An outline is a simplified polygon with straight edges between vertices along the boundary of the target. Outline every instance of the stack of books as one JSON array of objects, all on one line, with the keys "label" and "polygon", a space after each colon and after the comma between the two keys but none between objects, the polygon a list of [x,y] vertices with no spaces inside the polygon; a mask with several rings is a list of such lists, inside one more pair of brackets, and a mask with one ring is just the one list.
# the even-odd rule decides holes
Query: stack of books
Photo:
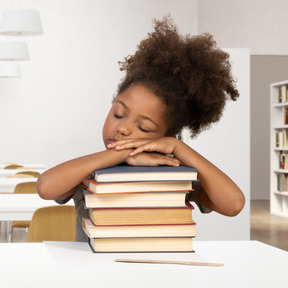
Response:
[{"label": "stack of books", "polygon": [[89,239],[89,244],[94,252],[182,252],[193,251],[192,240],[195,236],[195,223],[192,218],[192,212],[194,208],[186,199],[187,193],[193,190],[192,183],[197,180],[197,169],[185,166],[176,167],[166,166],[160,166],[154,167],[119,165],[107,169],[95,170],[92,179],[85,179],[82,184],[84,192],[85,203],[89,217],[83,219],[83,228]]}]

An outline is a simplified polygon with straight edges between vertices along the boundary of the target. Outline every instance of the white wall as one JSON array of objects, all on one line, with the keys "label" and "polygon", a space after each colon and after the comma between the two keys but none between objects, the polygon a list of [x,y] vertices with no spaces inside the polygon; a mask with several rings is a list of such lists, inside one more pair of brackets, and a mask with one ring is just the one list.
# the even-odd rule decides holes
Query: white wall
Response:
[{"label": "white wall", "polygon": [[226,217],[214,212],[207,215],[202,215],[196,207],[194,214],[195,222],[199,224],[197,228],[197,240],[249,240],[250,238],[250,54],[248,49],[225,49],[230,55],[232,66],[233,74],[237,82],[237,87],[240,93],[240,98],[236,101],[229,101],[226,106],[223,116],[218,123],[214,124],[209,130],[202,132],[195,140],[190,138],[186,140],[190,146],[213,163],[229,176],[230,176],[245,194],[246,202],[245,207],[237,217]]},{"label": "white wall", "polygon": [[[140,1],[126,0],[107,0],[103,1],[87,0],[49,0],[22,1],[22,7],[39,10],[42,18],[44,32],[42,36],[25,38],[30,49],[31,61],[21,64],[22,79],[0,79],[0,129],[1,133],[0,150],[0,162],[11,161],[26,163],[41,163],[52,166],[69,159],[104,149],[101,136],[102,125],[111,103],[112,96],[122,75],[119,71],[117,62],[134,51],[137,44],[151,29],[151,19],[155,17],[160,18],[170,12],[183,33],[197,34],[197,1],[187,0],[144,0]],[[249,239],[249,167],[243,171],[249,161],[249,151],[247,147],[249,140],[248,114],[249,84],[246,77],[250,76],[247,68],[244,78],[239,76],[239,83],[245,83],[241,89],[244,96],[235,103],[230,103],[221,122],[211,130],[217,135],[216,140],[213,133],[208,141],[204,140],[213,132],[208,132],[197,139],[198,146],[204,142],[211,147],[205,147],[204,154],[233,178],[245,192],[248,201],[244,210],[237,218],[229,218],[212,213],[211,215],[198,215],[196,210],[194,219],[198,222],[197,239],[207,240],[218,239]],[[247,52],[238,54],[232,50],[231,54],[236,66],[247,61]],[[233,122],[238,128],[233,130],[224,120],[235,116]],[[245,116],[243,126],[240,125],[239,113]],[[236,159],[233,166],[226,161],[229,157]],[[216,157],[226,152],[226,158]],[[233,134],[227,136],[226,131]],[[0,40],[5,40],[3,35]]]},{"label": "white wall", "polygon": [[[152,28],[152,17],[161,18],[170,12],[182,33],[197,34],[197,1],[157,0],[134,1],[130,0],[107,0],[103,1],[95,0],[29,0],[21,1],[22,8],[32,8],[39,11],[42,19],[44,34],[36,37],[29,37],[20,39],[27,42],[32,60],[21,64],[22,78],[18,79],[0,79],[0,129],[1,133],[0,150],[0,162],[9,161],[24,163],[41,163],[51,166],[72,158],[94,152],[104,148],[102,144],[102,125],[119,81],[124,75],[120,72],[117,62],[129,54],[134,53],[137,44]],[[6,36],[0,36],[0,41],[6,41]]]},{"label": "white wall", "polygon": [[198,17],[199,21],[199,33],[204,32],[209,32],[213,34],[218,41],[219,45],[223,47],[240,48],[250,48],[252,55],[287,55],[288,51],[287,24],[288,0],[201,0],[198,1],[199,11]]}]

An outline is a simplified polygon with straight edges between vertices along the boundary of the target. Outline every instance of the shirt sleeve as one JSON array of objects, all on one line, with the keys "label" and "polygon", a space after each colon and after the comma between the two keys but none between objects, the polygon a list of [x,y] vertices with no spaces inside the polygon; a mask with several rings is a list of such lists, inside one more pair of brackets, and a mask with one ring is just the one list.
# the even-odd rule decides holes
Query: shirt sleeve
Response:
[{"label": "shirt sleeve", "polygon": [[202,213],[208,213],[212,212],[212,210],[202,205],[198,202],[198,194],[201,188],[201,185],[199,181],[195,181],[194,183],[193,181],[193,187],[194,191],[189,192],[187,196],[188,201],[193,202],[196,204],[201,212]]},{"label": "shirt sleeve", "polygon": [[65,204],[75,195],[73,194],[71,195],[70,195],[64,198],[53,200],[58,204]]}]

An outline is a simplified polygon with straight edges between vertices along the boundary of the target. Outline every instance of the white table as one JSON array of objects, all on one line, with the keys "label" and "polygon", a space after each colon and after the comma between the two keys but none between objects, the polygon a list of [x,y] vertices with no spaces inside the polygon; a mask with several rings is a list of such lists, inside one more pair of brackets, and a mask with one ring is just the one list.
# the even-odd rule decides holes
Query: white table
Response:
[{"label": "white table", "polygon": [[156,259],[164,254],[153,253],[149,255],[145,253],[136,254],[132,253],[92,253],[87,243],[67,242],[21,243],[6,243],[0,244],[0,264],[1,282],[6,283],[7,287],[102,287],[146,287],[163,287],[168,288],[173,287],[188,287],[255,288],[288,287],[287,267],[288,259],[288,252],[267,245],[256,241],[195,241],[196,254],[191,253],[187,255],[180,253],[167,253],[165,257],[171,259],[180,258],[194,260],[202,259],[209,262],[223,262],[225,267],[212,267],[190,266],[167,264],[134,264],[113,262],[115,258],[147,258]]},{"label": "white table", "polygon": [[25,173],[27,171],[32,171],[39,172],[41,174],[45,171],[47,170],[45,169],[30,169],[32,170],[26,169],[0,169],[0,177],[4,178],[5,177],[16,174],[17,173],[21,172]]},{"label": "white table", "polygon": [[0,221],[26,220],[31,220],[35,210],[41,207],[47,206],[58,205],[55,201],[51,200],[45,200],[40,198],[38,194],[16,194],[10,193],[12,194],[0,194]]},{"label": "white table", "polygon": [[36,182],[38,178],[34,177],[30,178],[0,178],[0,193],[13,193],[16,185],[19,183],[26,182]]}]

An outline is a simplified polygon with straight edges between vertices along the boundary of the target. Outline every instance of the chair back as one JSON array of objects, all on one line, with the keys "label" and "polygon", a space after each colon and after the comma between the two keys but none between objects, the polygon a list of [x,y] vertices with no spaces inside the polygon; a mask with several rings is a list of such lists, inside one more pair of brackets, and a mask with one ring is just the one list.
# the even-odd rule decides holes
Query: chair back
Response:
[{"label": "chair back", "polygon": [[23,167],[22,165],[14,164],[10,164],[12,165],[8,165],[3,168],[5,169],[17,169]]},{"label": "chair back", "polygon": [[17,174],[9,175],[5,178],[36,178],[33,176],[28,174],[20,173],[19,174],[15,173]]},{"label": "chair back", "polygon": [[19,193],[17,194],[24,193],[26,194],[31,193],[37,193],[37,183],[32,181],[33,182],[25,182],[19,183],[15,186],[14,191],[14,193]]},{"label": "chair back", "polygon": [[28,231],[27,236],[27,242],[32,242],[55,241],[75,241],[76,225],[76,214],[75,207],[71,205],[58,205],[54,206],[43,207],[38,209],[34,212]]},{"label": "chair back", "polygon": [[40,175],[40,173],[36,171],[21,171],[19,172],[18,172],[14,175],[29,175],[33,177],[39,177]]}]

